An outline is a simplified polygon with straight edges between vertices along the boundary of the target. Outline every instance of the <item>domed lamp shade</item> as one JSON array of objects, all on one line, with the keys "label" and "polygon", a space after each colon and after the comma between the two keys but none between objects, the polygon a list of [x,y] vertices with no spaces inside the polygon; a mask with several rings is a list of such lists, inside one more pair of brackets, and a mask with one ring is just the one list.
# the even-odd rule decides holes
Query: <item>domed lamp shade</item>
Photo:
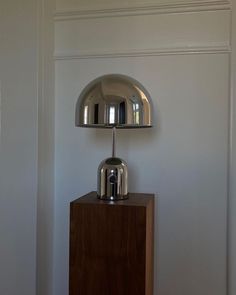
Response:
[{"label": "domed lamp shade", "polygon": [[152,127],[151,112],[151,98],[147,91],[139,82],[132,78],[127,76],[116,74],[112,74],[99,77],[88,84],[81,93],[76,104],[75,125],[79,127],[104,128],[112,128],[112,157],[108,158],[101,162],[98,169],[98,185],[97,194],[100,199],[113,200],[128,199],[128,171],[126,163],[121,159],[116,157],[115,152],[115,143],[116,139],[115,132],[116,128],[145,128]]}]

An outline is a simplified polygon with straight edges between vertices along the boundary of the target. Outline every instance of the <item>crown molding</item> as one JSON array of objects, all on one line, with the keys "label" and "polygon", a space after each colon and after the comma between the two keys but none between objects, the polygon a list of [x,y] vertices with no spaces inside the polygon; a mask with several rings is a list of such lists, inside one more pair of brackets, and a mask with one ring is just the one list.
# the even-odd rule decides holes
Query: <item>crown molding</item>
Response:
[{"label": "crown molding", "polygon": [[215,54],[230,53],[231,49],[229,44],[221,44],[212,46],[194,47],[178,47],[168,48],[154,49],[132,50],[117,51],[113,50],[107,51],[103,50],[97,51],[91,52],[93,51],[80,52],[82,51],[66,52],[55,52],[54,57],[55,60],[67,60],[82,59],[86,59],[95,58],[93,59],[102,58],[108,58],[131,57],[155,56],[173,55],[177,55],[198,54]]},{"label": "crown molding", "polygon": [[194,1],[176,3],[176,2],[167,1],[164,3],[155,4],[155,3],[143,5],[128,6],[124,7],[95,8],[93,9],[89,8],[65,10],[57,10],[54,14],[54,21],[61,21],[83,19],[113,17],[130,16],[141,15],[162,14],[192,12],[208,11],[221,10],[231,10],[231,4],[229,0],[202,1]]}]

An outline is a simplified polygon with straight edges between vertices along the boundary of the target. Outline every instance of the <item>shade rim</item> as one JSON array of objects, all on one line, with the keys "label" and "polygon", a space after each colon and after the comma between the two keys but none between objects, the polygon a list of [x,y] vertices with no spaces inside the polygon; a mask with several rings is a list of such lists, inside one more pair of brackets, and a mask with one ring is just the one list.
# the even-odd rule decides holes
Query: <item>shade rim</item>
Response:
[{"label": "shade rim", "polygon": [[115,127],[117,129],[138,129],[147,128],[151,128],[154,126],[152,125],[137,125],[139,126],[135,125],[109,125],[95,124],[91,125],[87,124],[79,124],[75,126],[77,127],[90,128],[107,129],[111,129]]}]

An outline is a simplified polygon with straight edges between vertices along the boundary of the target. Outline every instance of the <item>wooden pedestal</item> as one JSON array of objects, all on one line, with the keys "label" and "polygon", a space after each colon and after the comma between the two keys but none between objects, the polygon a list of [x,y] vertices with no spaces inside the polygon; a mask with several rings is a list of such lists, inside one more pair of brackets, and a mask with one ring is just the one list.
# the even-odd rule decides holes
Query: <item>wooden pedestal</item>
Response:
[{"label": "wooden pedestal", "polygon": [[92,192],[72,202],[70,209],[70,258],[69,295],[153,295],[153,229],[154,207],[154,195],[150,194],[136,194],[130,193],[128,200],[122,201],[110,202],[98,200],[96,196],[96,192]]}]

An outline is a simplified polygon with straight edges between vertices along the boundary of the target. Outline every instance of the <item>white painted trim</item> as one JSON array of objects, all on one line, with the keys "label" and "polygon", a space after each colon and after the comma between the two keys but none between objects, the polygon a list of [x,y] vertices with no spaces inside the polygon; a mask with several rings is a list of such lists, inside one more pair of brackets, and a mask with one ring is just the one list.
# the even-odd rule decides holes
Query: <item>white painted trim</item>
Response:
[{"label": "white painted trim", "polygon": [[155,4],[155,3],[143,5],[139,5],[122,7],[115,7],[105,8],[93,7],[93,9],[89,8],[64,10],[57,10],[54,14],[54,21],[61,21],[79,19],[99,18],[110,17],[114,17],[142,15],[162,14],[192,12],[208,11],[225,10],[231,10],[231,3],[227,0],[217,0],[215,1],[194,1],[174,3],[170,1],[167,1],[164,3]]},{"label": "white painted trim", "polygon": [[212,54],[229,53],[231,50],[229,44],[216,44],[212,46],[194,47],[179,47],[156,49],[133,50],[117,51],[113,50],[107,51],[103,50],[99,51],[90,51],[83,52],[79,51],[69,52],[70,51],[62,52],[55,52],[54,57],[55,60],[68,60],[77,59],[100,58],[107,58],[130,57],[154,56],[167,55],[172,55],[195,54]]},{"label": "white painted trim", "polygon": [[231,74],[230,81],[231,79],[230,88],[231,101],[230,118],[230,141],[229,176],[229,189],[228,218],[228,295],[236,295],[236,283],[235,279],[236,273],[236,35],[236,2],[232,0],[232,11],[231,34],[231,42],[232,50],[230,63],[231,67],[230,74]]},{"label": "white painted trim", "polygon": [[36,283],[37,289],[36,295],[53,295],[53,254],[54,210],[54,122],[54,65],[53,56],[54,37],[52,12],[54,8],[54,2],[51,0],[37,0],[38,28],[38,34],[37,38],[38,44],[38,116],[38,185],[37,208],[37,279]]}]

